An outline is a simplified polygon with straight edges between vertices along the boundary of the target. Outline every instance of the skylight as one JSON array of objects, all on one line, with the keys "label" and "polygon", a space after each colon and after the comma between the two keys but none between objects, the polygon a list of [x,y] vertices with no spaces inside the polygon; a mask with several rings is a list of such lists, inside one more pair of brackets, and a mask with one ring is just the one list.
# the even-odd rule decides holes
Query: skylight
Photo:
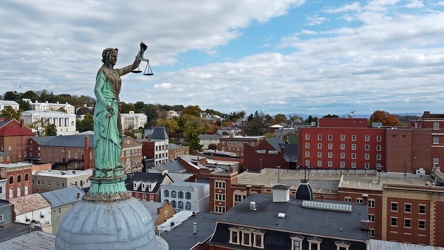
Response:
[{"label": "skylight", "polygon": [[302,204],[302,207],[307,208],[317,209],[334,211],[347,212],[352,212],[352,206],[349,204],[332,203],[316,201],[304,200]]}]

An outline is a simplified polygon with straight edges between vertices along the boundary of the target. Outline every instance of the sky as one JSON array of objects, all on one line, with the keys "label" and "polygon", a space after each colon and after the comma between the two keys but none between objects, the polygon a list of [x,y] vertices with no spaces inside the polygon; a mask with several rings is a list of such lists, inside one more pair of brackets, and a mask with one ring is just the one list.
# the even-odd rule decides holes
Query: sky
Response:
[{"label": "sky", "polygon": [[244,111],[248,114],[258,111],[269,115],[282,114],[346,114],[354,110],[356,114],[372,114],[376,109],[396,114],[430,113],[444,113],[444,0],[371,0],[367,1],[289,0],[229,0],[219,1],[197,0],[190,1],[180,0],[109,0],[105,1],[93,0],[1,0],[0,8],[0,94],[10,91],[20,92],[45,90],[58,94],[84,95],[94,97],[94,88],[97,71],[102,65],[101,56],[103,49],[110,47],[120,49],[116,69],[132,64],[142,41],[149,46],[144,56],[149,60],[154,76],[131,73],[122,77],[121,100],[127,103],[140,102],[167,105],[198,105],[202,110],[211,109],[225,113]]}]

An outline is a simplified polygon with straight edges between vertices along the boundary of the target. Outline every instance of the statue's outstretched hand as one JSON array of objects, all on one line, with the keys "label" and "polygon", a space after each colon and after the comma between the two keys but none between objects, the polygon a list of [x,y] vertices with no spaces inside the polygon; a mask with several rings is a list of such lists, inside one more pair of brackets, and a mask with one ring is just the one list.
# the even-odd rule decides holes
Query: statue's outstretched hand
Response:
[{"label": "statue's outstretched hand", "polygon": [[140,44],[140,50],[143,52],[145,52],[148,46],[142,42]]}]

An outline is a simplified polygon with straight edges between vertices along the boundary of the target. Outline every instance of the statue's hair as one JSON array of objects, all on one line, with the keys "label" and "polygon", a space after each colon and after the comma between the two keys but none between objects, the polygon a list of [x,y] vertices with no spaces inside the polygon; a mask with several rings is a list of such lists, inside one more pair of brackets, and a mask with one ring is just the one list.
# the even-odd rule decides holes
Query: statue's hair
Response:
[{"label": "statue's hair", "polygon": [[102,55],[102,62],[105,63],[106,63],[106,62],[111,60],[111,57],[114,51],[118,51],[118,49],[116,48],[107,48],[103,50]]}]

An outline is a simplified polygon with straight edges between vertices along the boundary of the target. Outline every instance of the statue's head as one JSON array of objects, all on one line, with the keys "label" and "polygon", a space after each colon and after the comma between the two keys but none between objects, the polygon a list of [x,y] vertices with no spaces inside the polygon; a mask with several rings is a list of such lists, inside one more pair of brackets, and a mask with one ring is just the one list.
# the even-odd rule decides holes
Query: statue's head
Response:
[{"label": "statue's head", "polygon": [[103,50],[102,55],[102,62],[105,64],[111,63],[111,64],[115,65],[117,59],[118,49],[116,48],[107,48]]}]

